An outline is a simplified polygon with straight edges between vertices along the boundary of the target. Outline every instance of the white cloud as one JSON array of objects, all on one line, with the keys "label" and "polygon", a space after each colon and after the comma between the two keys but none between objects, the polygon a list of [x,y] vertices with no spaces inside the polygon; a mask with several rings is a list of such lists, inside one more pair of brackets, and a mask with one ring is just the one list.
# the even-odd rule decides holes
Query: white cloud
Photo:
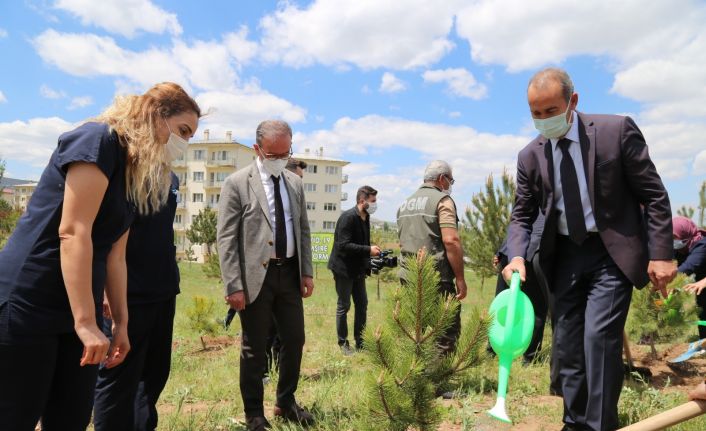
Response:
[{"label": "white cloud", "polygon": [[0,103],[5,103],[7,102],[7,98],[6,97],[2,91],[0,91]]},{"label": "white cloud", "polygon": [[302,108],[263,90],[255,83],[251,83],[240,89],[234,89],[230,91],[209,91],[197,95],[196,100],[203,112],[211,111],[202,121],[199,130],[207,128],[212,132],[212,136],[222,136],[227,129],[233,131],[233,137],[241,141],[254,141],[256,127],[262,121],[269,118],[280,118],[290,123],[296,131],[294,124],[305,121],[306,117],[306,110]]},{"label": "white cloud", "polygon": [[190,47],[181,41],[174,41],[173,55],[179,62],[186,72],[187,77],[190,83],[199,88],[211,90],[225,90],[233,88],[237,80],[237,76],[228,49],[225,45],[214,42],[195,41]]},{"label": "white cloud", "polygon": [[353,65],[365,69],[383,67],[395,69],[406,69],[433,64],[455,47],[447,37],[453,25],[453,15],[460,1],[431,2],[424,0],[410,0],[403,2],[368,0],[316,0],[305,8],[300,8],[293,3],[283,2],[276,12],[261,19],[263,57],[268,61],[282,63],[289,66],[302,67],[317,63],[332,66]]},{"label": "white cloud", "polygon": [[0,28],[0,38],[4,38],[8,36],[8,32],[4,28]]},{"label": "white cloud", "polygon": [[0,123],[0,153],[5,158],[28,163],[36,167],[41,167],[45,166],[52,152],[56,146],[59,135],[72,129],[74,125],[58,117],[34,118],[27,121],[16,121]]},{"label": "white cloud", "polygon": [[46,84],[42,84],[40,88],[40,93],[42,97],[49,99],[60,99],[66,97],[66,93],[63,91],[58,91],[53,89],[47,85]]},{"label": "white cloud", "polygon": [[406,84],[395,76],[394,74],[389,72],[385,72],[382,77],[380,86],[378,91],[385,93],[394,93],[406,90]]},{"label": "white cloud", "polygon": [[71,99],[70,105],[68,107],[69,110],[72,110],[82,108],[89,106],[93,104],[93,100],[91,96],[78,96],[80,97],[75,97]]},{"label": "white cloud", "polygon": [[167,32],[173,35],[181,35],[182,29],[175,14],[168,12],[147,0],[104,0],[100,1],[86,0],[57,0],[55,4],[56,8],[67,11],[80,18],[83,25],[94,25],[102,28],[110,32],[132,38],[140,31],[161,34]]},{"label": "white cloud", "polygon": [[484,84],[478,83],[472,73],[465,69],[461,68],[450,68],[441,70],[429,70],[423,73],[424,82],[437,83],[446,83],[448,93],[458,97],[463,97],[475,100],[479,100],[487,96],[487,88]]},{"label": "white cloud", "polygon": [[241,26],[237,32],[232,32],[225,35],[223,39],[228,51],[235,59],[240,64],[246,64],[258,54],[258,44],[247,39],[248,33],[249,31],[247,26]]},{"label": "white cloud", "polygon": [[692,170],[694,175],[706,175],[706,149],[697,154],[694,160]]}]

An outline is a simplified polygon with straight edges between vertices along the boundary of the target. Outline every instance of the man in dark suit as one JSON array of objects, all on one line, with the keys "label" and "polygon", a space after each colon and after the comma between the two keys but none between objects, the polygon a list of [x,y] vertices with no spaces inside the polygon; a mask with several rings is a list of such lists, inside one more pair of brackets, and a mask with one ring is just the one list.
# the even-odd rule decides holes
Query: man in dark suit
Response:
[{"label": "man in dark suit", "polygon": [[528,102],[535,125],[541,134],[520,152],[518,159],[516,199],[509,228],[508,251],[511,260],[503,272],[507,280],[515,270],[524,278],[526,252],[533,223],[540,211],[546,216],[545,226],[540,245],[540,264],[554,296],[557,359],[564,401],[564,430],[612,430],[618,427],[617,405],[623,381],[622,334],[631,298],[632,285],[642,288],[649,281],[666,296],[666,285],[677,274],[672,258],[671,212],[668,195],[650,158],[644,138],[632,118],[614,115],[588,115],[576,111],[578,96],[567,73],[560,69],[550,68],[536,73],[530,81],[527,92]]},{"label": "man in dark suit", "polygon": [[348,340],[347,312],[351,308],[351,295],[355,306],[354,321],[354,337],[357,351],[363,347],[363,331],[366,323],[367,307],[368,302],[365,281],[365,277],[370,274],[370,257],[379,255],[381,251],[377,245],[370,245],[370,216],[377,209],[377,191],[369,186],[363,186],[358,189],[356,197],[356,206],[346,211],[342,212],[337,222],[334,237],[334,243],[327,267],[333,272],[338,298],[336,314],[336,325],[338,340],[338,344],[344,355],[350,355],[354,352],[350,347]]},{"label": "man in dark suit", "polygon": [[261,122],[257,129],[255,149],[258,158],[249,166],[237,171],[226,179],[222,189],[218,216],[217,241],[226,302],[239,313],[242,329],[242,342],[240,364],[240,389],[244,405],[248,431],[262,431],[270,427],[263,410],[263,378],[267,364],[265,349],[273,315],[282,341],[279,361],[280,370],[274,415],[306,426],[314,421],[312,415],[296,403],[294,395],[297,388],[305,338],[303,304],[302,299],[311,296],[314,287],[309,225],[301,178],[284,169],[291,155],[291,129],[287,123],[277,120]]}]

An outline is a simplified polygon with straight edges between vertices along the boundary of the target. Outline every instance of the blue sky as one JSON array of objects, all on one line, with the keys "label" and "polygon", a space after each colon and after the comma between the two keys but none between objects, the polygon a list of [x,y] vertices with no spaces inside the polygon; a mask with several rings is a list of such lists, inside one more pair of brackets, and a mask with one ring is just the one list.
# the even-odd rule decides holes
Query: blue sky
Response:
[{"label": "blue sky", "polygon": [[517,152],[535,135],[525,99],[526,82],[533,72],[546,65],[559,65],[570,72],[580,97],[578,108],[584,112],[630,114],[644,131],[653,158],[669,190],[674,207],[695,203],[698,187],[706,175],[706,2],[689,0],[647,3],[637,0],[611,1],[489,0],[407,1],[335,0],[277,2],[273,1],[25,0],[0,4],[0,157],[7,160],[8,177],[37,179],[60,133],[99,113],[117,93],[140,92],[159,81],[174,80],[185,86],[210,115],[203,119],[198,135],[207,127],[213,138],[231,129],[236,140],[251,145],[258,121],[271,117],[284,118],[294,127],[295,151],[324,147],[325,155],[349,160],[347,192],[367,183],[380,190],[379,217],[391,221],[402,199],[418,186],[425,163],[438,157],[451,162],[457,181],[453,195],[462,209],[490,174],[514,169]]}]

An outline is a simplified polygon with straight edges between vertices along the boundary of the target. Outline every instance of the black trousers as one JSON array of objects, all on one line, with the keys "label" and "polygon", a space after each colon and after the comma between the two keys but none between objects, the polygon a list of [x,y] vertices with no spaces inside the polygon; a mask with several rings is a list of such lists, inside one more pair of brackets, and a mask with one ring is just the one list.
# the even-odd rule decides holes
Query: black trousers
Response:
[{"label": "black trousers", "polygon": [[264,416],[263,401],[263,378],[267,365],[265,349],[272,322],[272,315],[276,322],[281,342],[279,361],[280,370],[277,391],[277,406],[288,408],[294,401],[299,378],[303,347],[305,340],[303,306],[297,260],[292,259],[280,267],[270,262],[261,291],[255,300],[239,312],[242,329],[242,339],[240,363],[240,389],[247,417]]},{"label": "black trousers", "polygon": [[[532,361],[541,349],[548,307],[547,299],[543,291],[535,274],[534,267],[531,261],[525,265],[526,273],[526,280],[522,286],[522,290],[529,298],[533,305],[535,316],[533,335],[529,345],[523,356],[528,361]],[[498,274],[495,294],[497,295],[501,292],[509,288],[502,274]],[[500,260],[500,268],[504,268],[508,263],[508,259],[505,255]]]},{"label": "black trousers", "polygon": [[279,370],[279,355],[281,347],[281,341],[278,334],[278,330],[273,316],[269,335],[267,339],[266,348],[265,352],[267,359],[267,367],[265,375],[269,375],[269,370]]},{"label": "black trousers", "polygon": [[[95,391],[94,426],[96,431],[126,431],[130,430],[144,431],[156,429],[158,421],[156,403],[168,379],[170,371],[173,327],[176,299],[151,304],[129,305],[128,335],[131,345],[131,350],[121,365],[111,369],[100,367]],[[107,336],[111,335],[110,320],[105,320],[103,329]]]},{"label": "black trousers", "polygon": [[568,237],[558,236],[553,283],[554,303],[556,315],[555,337],[557,360],[564,401],[564,423],[596,431],[615,430],[618,426],[618,403],[624,376],[622,357],[623,340],[622,335],[632,295],[632,285],[610,257],[598,235],[592,235],[581,245],[575,245]]},{"label": "black trousers", "polygon": [[367,317],[367,309],[368,301],[365,280],[364,276],[355,279],[334,275],[337,294],[338,296],[336,314],[336,327],[339,346],[348,345],[348,335],[347,314],[351,306],[351,296],[354,304],[354,339],[357,348],[362,348],[363,344],[363,333]]},{"label": "black trousers", "polygon": [[7,303],[0,307],[0,429],[16,431],[33,431],[41,416],[43,431],[85,431],[89,424],[93,402],[93,392],[95,385],[98,365],[91,365],[81,367],[79,363],[83,352],[83,344],[74,332],[62,334],[46,335],[19,335],[11,333],[8,320]]}]

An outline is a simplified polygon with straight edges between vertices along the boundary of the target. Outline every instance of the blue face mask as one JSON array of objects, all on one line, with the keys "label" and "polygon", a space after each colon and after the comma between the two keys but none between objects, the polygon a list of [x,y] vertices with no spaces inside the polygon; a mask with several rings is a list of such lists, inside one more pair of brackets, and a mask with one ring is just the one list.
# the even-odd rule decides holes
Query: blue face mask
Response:
[{"label": "blue face mask", "polygon": [[685,248],[687,244],[687,241],[685,240],[674,239],[673,244],[674,251],[675,250],[681,250]]}]

